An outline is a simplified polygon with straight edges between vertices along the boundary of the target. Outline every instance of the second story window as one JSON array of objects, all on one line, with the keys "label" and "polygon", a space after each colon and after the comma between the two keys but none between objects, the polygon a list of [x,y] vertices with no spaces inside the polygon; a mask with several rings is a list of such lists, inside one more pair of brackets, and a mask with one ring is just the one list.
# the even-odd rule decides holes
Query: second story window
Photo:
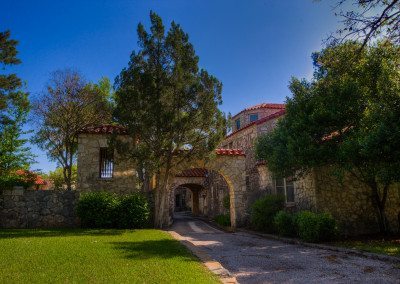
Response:
[{"label": "second story window", "polygon": [[113,150],[106,147],[101,147],[100,150],[100,158],[99,177],[102,178],[112,178],[113,176],[114,163]]},{"label": "second story window", "polygon": [[240,128],[240,119],[238,119],[235,121],[236,129],[237,130],[241,129]]},{"label": "second story window", "polygon": [[258,120],[258,113],[254,113],[256,114],[250,114],[249,117],[250,122],[253,122]]}]

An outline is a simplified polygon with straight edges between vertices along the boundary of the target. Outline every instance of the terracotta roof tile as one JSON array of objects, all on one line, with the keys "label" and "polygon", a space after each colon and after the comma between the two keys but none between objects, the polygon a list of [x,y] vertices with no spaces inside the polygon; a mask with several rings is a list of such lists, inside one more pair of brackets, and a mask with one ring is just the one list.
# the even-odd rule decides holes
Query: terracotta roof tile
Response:
[{"label": "terracotta roof tile", "polygon": [[92,134],[127,134],[127,132],[125,128],[121,126],[115,125],[102,125],[98,126],[94,126],[86,127],[83,131],[82,129],[81,133]]},{"label": "terracotta roof tile", "polygon": [[237,156],[245,156],[245,154],[243,150],[241,149],[229,149],[219,148],[215,150],[216,154],[219,155]]},{"label": "terracotta roof tile", "polygon": [[281,109],[279,110],[285,109],[285,104],[269,103],[262,103],[244,109],[232,117],[233,118],[237,117],[239,115],[244,112],[254,110],[267,108],[268,109]]}]

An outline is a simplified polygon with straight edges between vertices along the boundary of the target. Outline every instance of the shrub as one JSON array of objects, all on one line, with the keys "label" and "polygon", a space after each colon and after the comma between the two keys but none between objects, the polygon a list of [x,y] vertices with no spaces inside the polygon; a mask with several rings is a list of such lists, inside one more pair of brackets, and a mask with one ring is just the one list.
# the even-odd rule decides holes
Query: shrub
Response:
[{"label": "shrub", "polygon": [[77,205],[77,213],[81,220],[82,226],[86,227],[99,228],[107,228],[115,226],[115,218],[116,220],[115,212],[118,205],[119,201],[116,195],[104,192],[93,192],[82,195]]},{"label": "shrub", "polygon": [[117,227],[122,228],[142,228],[147,225],[149,220],[150,212],[149,206],[146,198],[142,195],[135,193],[137,194],[133,194],[126,196],[122,197],[116,208],[116,214],[115,214],[117,218],[116,223],[117,223]]},{"label": "shrub", "polygon": [[231,222],[229,214],[219,214],[221,215],[217,215],[214,220],[215,220],[216,223],[222,226],[226,227],[231,226]]},{"label": "shrub", "polygon": [[284,236],[291,237],[296,235],[296,228],[294,215],[290,213],[284,211],[280,211],[275,215],[274,220],[274,225],[276,230],[279,235]]},{"label": "shrub", "polygon": [[335,221],[332,216],[327,213],[321,213],[319,214],[308,211],[302,211],[297,214],[296,220],[298,231],[298,235],[302,240],[310,242],[314,242],[325,241],[333,239],[336,235],[337,230]]},{"label": "shrub", "polygon": [[93,192],[82,195],[77,205],[77,213],[81,220],[82,226],[94,228],[109,228],[113,227],[124,228],[140,228],[145,226],[148,222],[150,214],[149,206],[146,198],[139,194],[135,194],[124,196],[119,196],[105,192]]},{"label": "shrub", "polygon": [[267,195],[255,201],[252,207],[251,212],[251,224],[255,229],[271,233],[274,232],[274,218],[277,212],[283,209],[284,205],[284,197],[279,195]]}]

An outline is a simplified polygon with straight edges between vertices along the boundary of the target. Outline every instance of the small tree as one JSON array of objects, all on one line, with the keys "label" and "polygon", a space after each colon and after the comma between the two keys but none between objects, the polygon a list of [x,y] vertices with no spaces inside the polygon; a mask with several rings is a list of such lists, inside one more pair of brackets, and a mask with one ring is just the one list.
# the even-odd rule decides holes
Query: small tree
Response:
[{"label": "small tree", "polygon": [[210,153],[217,145],[225,132],[226,124],[225,119],[218,106],[221,102],[221,96],[222,84],[214,77],[210,75],[204,70],[199,70],[198,65],[199,60],[187,35],[180,26],[173,22],[169,31],[165,34],[165,28],[159,16],[152,12],[150,14],[151,26],[149,34],[140,23],[137,29],[139,41],[140,51],[132,53],[128,67],[123,70],[116,80],[116,106],[115,117],[118,123],[126,127],[135,144],[131,146],[131,150],[124,152],[125,156],[135,159],[139,166],[139,171],[149,178],[154,175],[156,180],[155,203],[155,227],[162,227],[168,224],[168,188],[178,165],[194,159],[201,159]]},{"label": "small tree", "polygon": [[71,187],[73,174],[72,167],[75,162],[78,140],[78,135],[85,127],[109,122],[111,118],[110,102],[109,101],[109,85],[105,78],[98,84],[88,84],[78,72],[67,69],[53,72],[50,81],[47,86],[47,90],[34,104],[35,119],[38,125],[38,131],[33,140],[40,148],[47,152],[48,156],[59,163],[63,170],[64,181],[69,191]]},{"label": "small tree", "polygon": [[[9,181],[17,180],[19,177],[15,175],[15,171],[19,169],[27,169],[32,160],[32,156],[29,149],[26,145],[27,140],[21,137],[25,133],[22,128],[26,120],[27,115],[30,109],[29,105],[28,94],[22,90],[23,84],[16,74],[0,74],[0,188],[6,184],[10,185]],[[16,40],[10,39],[10,31],[0,32],[0,63],[4,67],[20,64],[20,60],[17,57],[17,51],[16,47],[18,43]]]},{"label": "small tree", "polygon": [[400,181],[400,48],[387,42],[360,50],[361,44],[349,42],[345,44],[330,47],[313,55],[315,66],[314,79],[310,82],[293,78],[289,86],[294,98],[288,98],[286,108],[287,113],[273,132],[262,137],[257,144],[256,151],[259,158],[266,160],[271,171],[280,176],[288,176],[307,172],[311,169],[326,166],[331,166],[339,177],[348,172],[365,185],[369,187],[381,232],[386,234],[388,227],[385,210],[389,187],[392,183]]},{"label": "small tree", "polygon": [[[55,189],[61,190],[64,189],[65,185],[65,181],[63,168],[59,167],[54,170],[55,171],[50,171],[47,178],[51,180],[53,184]],[[72,171],[71,178],[71,185],[76,184],[77,180],[77,167],[76,165],[72,165],[71,170]]]}]

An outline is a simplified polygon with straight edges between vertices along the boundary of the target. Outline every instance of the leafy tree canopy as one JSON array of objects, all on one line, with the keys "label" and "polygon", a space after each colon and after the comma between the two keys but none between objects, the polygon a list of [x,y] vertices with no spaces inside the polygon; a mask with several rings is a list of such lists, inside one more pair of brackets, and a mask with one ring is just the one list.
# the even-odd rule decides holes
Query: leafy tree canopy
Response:
[{"label": "leafy tree canopy", "polygon": [[[257,143],[256,151],[259,158],[267,161],[268,166],[277,176],[288,176],[307,172],[316,167],[331,166],[340,177],[345,172],[350,172],[359,180],[371,188],[375,206],[383,214],[389,185],[400,180],[400,48],[388,42],[382,42],[374,46],[367,47],[360,51],[360,43],[348,42],[340,45],[328,47],[313,55],[315,69],[313,80],[309,81],[293,78],[289,86],[294,97],[287,99],[286,116],[279,121],[278,126],[273,132],[262,137]],[[384,226],[385,218],[381,216],[380,225]],[[386,228],[380,227],[383,232]]]},{"label": "leafy tree canopy", "polygon": [[72,166],[75,162],[78,142],[78,134],[86,127],[111,122],[111,110],[112,102],[110,99],[111,93],[111,86],[107,78],[103,78],[98,84],[88,83],[78,72],[68,69],[56,71],[52,73],[51,78],[46,87],[46,91],[37,100],[34,104],[34,108],[35,120],[38,126],[38,130],[33,140],[40,148],[47,152],[48,156],[52,159],[58,162],[63,169],[64,179],[68,189],[71,189],[73,173]]}]

